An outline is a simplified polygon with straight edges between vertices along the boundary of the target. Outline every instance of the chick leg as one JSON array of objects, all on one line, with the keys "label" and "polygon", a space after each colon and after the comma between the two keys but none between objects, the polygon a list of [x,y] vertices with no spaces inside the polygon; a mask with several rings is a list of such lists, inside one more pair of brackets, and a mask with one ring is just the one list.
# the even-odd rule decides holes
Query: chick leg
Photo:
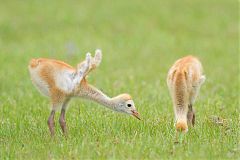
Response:
[{"label": "chick leg", "polygon": [[54,136],[55,132],[55,128],[54,130],[55,124],[54,120],[55,110],[52,110],[49,117],[47,122],[48,124],[49,129],[51,136]]}]

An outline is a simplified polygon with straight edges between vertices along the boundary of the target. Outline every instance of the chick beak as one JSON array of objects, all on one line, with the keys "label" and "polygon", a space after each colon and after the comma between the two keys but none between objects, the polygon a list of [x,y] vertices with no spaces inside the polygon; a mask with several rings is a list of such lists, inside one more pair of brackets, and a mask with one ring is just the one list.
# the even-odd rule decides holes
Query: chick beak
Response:
[{"label": "chick beak", "polygon": [[141,120],[140,117],[139,113],[135,110],[132,110],[132,115],[138,119]]}]

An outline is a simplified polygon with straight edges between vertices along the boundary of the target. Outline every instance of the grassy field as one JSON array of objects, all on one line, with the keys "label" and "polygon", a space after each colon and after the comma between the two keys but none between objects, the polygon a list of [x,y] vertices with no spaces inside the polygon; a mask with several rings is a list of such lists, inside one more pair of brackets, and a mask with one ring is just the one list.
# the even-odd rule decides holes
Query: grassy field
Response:
[{"label": "grassy field", "polygon": [[[112,1],[108,0],[100,1],[36,1],[26,0],[24,1],[1,1],[0,10],[0,159],[236,159],[240,157],[239,134],[239,62],[238,1],[222,0],[199,0],[195,1],[189,0],[180,1],[176,0],[159,2],[151,0],[144,2],[136,1]],[[95,48],[101,48],[103,52],[103,60],[99,68],[90,75],[88,79],[90,83],[96,86],[111,96],[126,92],[131,94],[142,117],[142,121],[123,114],[113,112],[97,104],[81,99],[75,99],[71,101],[66,115],[69,134],[67,139],[61,134],[59,125],[56,119],[56,135],[54,139],[50,138],[47,121],[50,112],[48,99],[40,95],[31,83],[27,68],[30,59],[36,57],[44,57],[60,59],[70,64],[75,65],[84,59],[86,51],[94,52]],[[182,137],[180,143],[175,143],[174,115],[171,100],[167,89],[166,80],[167,71],[176,59],[189,54],[198,56],[202,61],[207,79],[201,90],[200,94],[195,105],[197,112],[197,122],[195,127]],[[225,120],[222,125],[218,125],[213,119]]]}]

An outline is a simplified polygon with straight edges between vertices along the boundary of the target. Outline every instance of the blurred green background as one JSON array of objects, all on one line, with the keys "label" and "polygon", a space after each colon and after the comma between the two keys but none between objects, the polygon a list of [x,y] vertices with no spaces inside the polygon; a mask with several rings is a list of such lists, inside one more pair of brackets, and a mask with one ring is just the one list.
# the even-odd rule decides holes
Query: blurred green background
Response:
[{"label": "blurred green background", "polygon": [[[239,25],[239,1],[223,0],[187,0],[179,1],[175,0],[165,1],[151,0],[145,1],[131,0],[112,1],[108,0],[96,1],[39,1],[35,0],[7,1],[1,0],[0,5],[0,159],[194,159],[236,159],[239,155],[239,47]],[[69,136],[66,140],[61,134],[56,115],[56,126],[57,134],[54,139],[50,138],[46,121],[50,112],[48,99],[40,95],[31,83],[27,67],[30,59],[39,57],[52,58],[62,60],[74,66],[85,58],[85,53],[89,51],[93,53],[97,47],[103,50],[103,60],[99,68],[89,76],[89,82],[96,86],[111,96],[126,92],[131,94],[142,117],[143,121],[138,121],[126,115],[115,113],[91,102],[79,99],[72,100],[66,116],[69,130]],[[196,102],[197,118],[196,127],[190,130],[181,143],[175,144],[174,118],[171,100],[166,85],[166,77],[168,70],[175,60],[189,54],[197,56],[202,62],[207,79]],[[216,124],[216,119],[225,121],[222,125]]]}]

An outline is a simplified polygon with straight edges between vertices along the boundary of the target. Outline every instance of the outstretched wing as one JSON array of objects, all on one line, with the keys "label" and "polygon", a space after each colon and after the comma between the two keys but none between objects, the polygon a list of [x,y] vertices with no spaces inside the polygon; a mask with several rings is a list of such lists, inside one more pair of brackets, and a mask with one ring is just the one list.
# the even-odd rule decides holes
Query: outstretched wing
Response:
[{"label": "outstretched wing", "polygon": [[89,72],[90,72],[99,66],[101,62],[102,58],[102,53],[100,49],[97,49],[95,52],[95,56],[93,57],[91,57],[90,64],[88,71],[85,76],[89,74]]},{"label": "outstretched wing", "polygon": [[95,55],[93,58],[89,52],[88,54],[87,52],[86,57],[85,61],[84,61],[79,64],[78,63],[76,74],[73,80],[74,84],[79,85],[83,78],[84,78],[93,70],[99,66],[101,62],[102,58],[102,53],[100,49],[98,49],[95,51]]}]

